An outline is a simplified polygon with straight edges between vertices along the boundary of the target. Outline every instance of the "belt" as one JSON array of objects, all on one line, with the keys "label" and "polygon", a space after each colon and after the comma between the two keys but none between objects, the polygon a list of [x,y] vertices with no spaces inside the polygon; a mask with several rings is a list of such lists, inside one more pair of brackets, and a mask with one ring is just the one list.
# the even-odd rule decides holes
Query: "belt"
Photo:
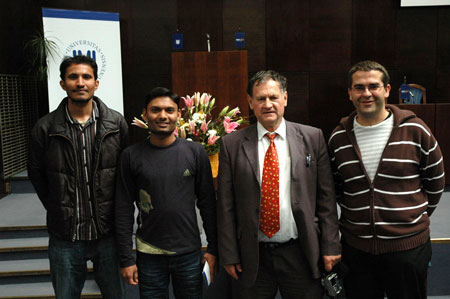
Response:
[{"label": "belt", "polygon": [[273,249],[277,248],[284,247],[294,244],[299,240],[297,239],[291,239],[289,240],[281,243],[279,242],[261,242],[259,243],[260,247],[268,249]]}]

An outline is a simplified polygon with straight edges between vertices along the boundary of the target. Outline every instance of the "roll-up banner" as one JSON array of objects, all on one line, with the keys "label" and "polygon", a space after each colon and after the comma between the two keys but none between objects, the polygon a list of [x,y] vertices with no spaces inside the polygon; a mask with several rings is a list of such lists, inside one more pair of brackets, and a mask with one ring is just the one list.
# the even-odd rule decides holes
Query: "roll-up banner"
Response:
[{"label": "roll-up banner", "polygon": [[55,42],[57,46],[57,52],[52,56],[48,57],[48,65],[49,71],[48,80],[49,102],[49,111],[55,110],[61,101],[67,94],[60,86],[59,66],[62,60],[66,56],[87,55],[94,59],[98,66],[98,73],[99,87],[95,94],[111,108],[123,114],[123,98],[122,79],[121,56],[120,34],[119,13],[54,9],[42,8],[43,19],[44,35],[47,39]]}]

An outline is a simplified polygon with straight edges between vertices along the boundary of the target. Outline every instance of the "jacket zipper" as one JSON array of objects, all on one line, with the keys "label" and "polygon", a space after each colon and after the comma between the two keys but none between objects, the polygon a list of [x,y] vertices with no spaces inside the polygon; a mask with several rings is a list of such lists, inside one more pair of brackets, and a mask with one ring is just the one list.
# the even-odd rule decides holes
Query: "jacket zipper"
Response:
[{"label": "jacket zipper", "polygon": [[375,221],[375,210],[374,206],[375,206],[374,186],[373,182],[370,182],[370,217],[371,217],[370,221],[372,228],[373,233],[372,246],[375,252],[377,251],[376,241],[375,240],[377,235]]},{"label": "jacket zipper", "polygon": [[[96,158],[96,163],[93,175],[94,180],[95,178],[97,173],[99,162],[100,155],[102,142],[103,142],[106,137],[107,136],[114,133],[118,133],[119,131],[119,129],[115,130],[114,130],[106,132],[102,137],[100,141],[98,150]],[[93,198],[95,209],[95,218],[97,223],[97,227],[101,235],[103,232],[99,224],[98,211],[98,206],[96,196],[95,188],[93,185]]]},{"label": "jacket zipper", "polygon": [[[78,164],[79,164],[77,160],[76,150],[74,145],[72,141],[66,136],[62,134],[49,134],[49,137],[58,136],[59,136],[67,140],[71,145],[74,152],[75,165],[75,169],[76,173],[75,182],[76,186],[78,186],[78,181],[79,173]],[[78,207],[75,203],[75,215],[74,213],[72,228],[73,226],[72,237],[72,242],[74,242],[76,238],[76,218]]]},{"label": "jacket zipper", "polygon": [[[375,222],[375,204],[374,185],[376,178],[377,180],[379,170],[381,166],[383,157],[385,156],[385,152],[389,144],[393,137],[394,131],[397,129],[398,125],[396,126],[394,125],[392,129],[391,133],[387,141],[382,153],[380,157],[380,160],[376,171],[374,177],[373,181],[371,181],[366,172],[365,174],[367,178],[370,183],[370,187],[371,197],[370,202],[371,216],[371,220],[370,222],[372,226],[373,234],[374,238],[373,239],[373,246],[372,246],[375,253],[378,252],[378,248],[377,243],[375,239],[377,238],[377,232]],[[362,156],[360,162],[362,163]]]}]

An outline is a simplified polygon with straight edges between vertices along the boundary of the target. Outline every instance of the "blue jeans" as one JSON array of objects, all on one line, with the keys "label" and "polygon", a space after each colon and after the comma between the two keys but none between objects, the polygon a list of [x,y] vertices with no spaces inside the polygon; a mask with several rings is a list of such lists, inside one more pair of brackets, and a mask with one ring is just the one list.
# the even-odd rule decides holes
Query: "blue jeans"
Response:
[{"label": "blue jeans", "polygon": [[73,242],[62,240],[50,235],[48,252],[49,256],[51,274],[53,287],[55,291],[56,298],[67,299],[75,298],[79,299],[87,276],[87,260],[92,260],[94,268],[94,277],[101,291],[103,298],[120,299],[125,299],[125,288],[119,272],[119,265],[115,241],[114,237],[107,237],[96,240],[88,241],[77,241]]},{"label": "blue jeans", "polygon": [[147,254],[138,252],[137,257],[138,277],[139,281],[140,295],[141,299],[153,299],[168,298],[168,289],[170,278],[172,278],[172,282],[175,298],[196,299],[202,297],[202,258],[201,251],[198,250],[191,253],[173,256]]}]

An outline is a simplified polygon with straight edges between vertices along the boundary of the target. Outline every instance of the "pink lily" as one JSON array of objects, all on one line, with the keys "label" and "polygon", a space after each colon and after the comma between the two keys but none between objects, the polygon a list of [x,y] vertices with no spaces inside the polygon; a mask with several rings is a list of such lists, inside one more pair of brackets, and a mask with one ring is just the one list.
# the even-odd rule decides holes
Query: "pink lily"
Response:
[{"label": "pink lily", "polygon": [[186,133],[184,125],[183,128],[182,126],[180,130],[181,132],[180,131],[181,138],[186,139]]},{"label": "pink lily", "polygon": [[174,134],[177,138],[178,136],[178,127],[175,127]]},{"label": "pink lily", "polygon": [[195,132],[195,122],[191,120],[189,120],[189,129],[192,134],[196,133]]},{"label": "pink lily", "polygon": [[192,98],[189,96],[185,96],[187,97],[182,97],[187,108],[189,109],[193,106],[194,102],[194,98],[192,96]]},{"label": "pink lily", "polygon": [[206,133],[207,129],[208,131],[208,126],[211,121],[211,120],[206,123],[206,121],[204,120],[201,126],[201,131],[204,133]]},{"label": "pink lily", "polygon": [[233,109],[227,113],[227,116],[231,117],[235,117],[236,115],[240,113],[240,111],[239,107],[237,107]]},{"label": "pink lily", "polygon": [[135,117],[134,118],[132,121],[132,125],[139,127],[139,128],[148,129],[148,127],[146,123],[139,119]]},{"label": "pink lily", "polygon": [[210,135],[208,139],[208,145],[214,145],[220,137],[221,136],[214,135]]},{"label": "pink lily", "polygon": [[193,96],[194,100],[194,105],[197,106],[198,106],[198,105],[200,101],[200,94],[199,92],[195,92]]},{"label": "pink lily", "polygon": [[209,104],[211,97],[212,96],[206,93],[203,93],[201,97],[201,98],[200,102],[205,106],[207,106]]},{"label": "pink lily", "polygon": [[235,122],[230,122],[230,116],[229,118],[228,116],[224,118],[223,126],[224,126],[225,131],[227,134],[233,132],[239,125],[239,123]]}]

